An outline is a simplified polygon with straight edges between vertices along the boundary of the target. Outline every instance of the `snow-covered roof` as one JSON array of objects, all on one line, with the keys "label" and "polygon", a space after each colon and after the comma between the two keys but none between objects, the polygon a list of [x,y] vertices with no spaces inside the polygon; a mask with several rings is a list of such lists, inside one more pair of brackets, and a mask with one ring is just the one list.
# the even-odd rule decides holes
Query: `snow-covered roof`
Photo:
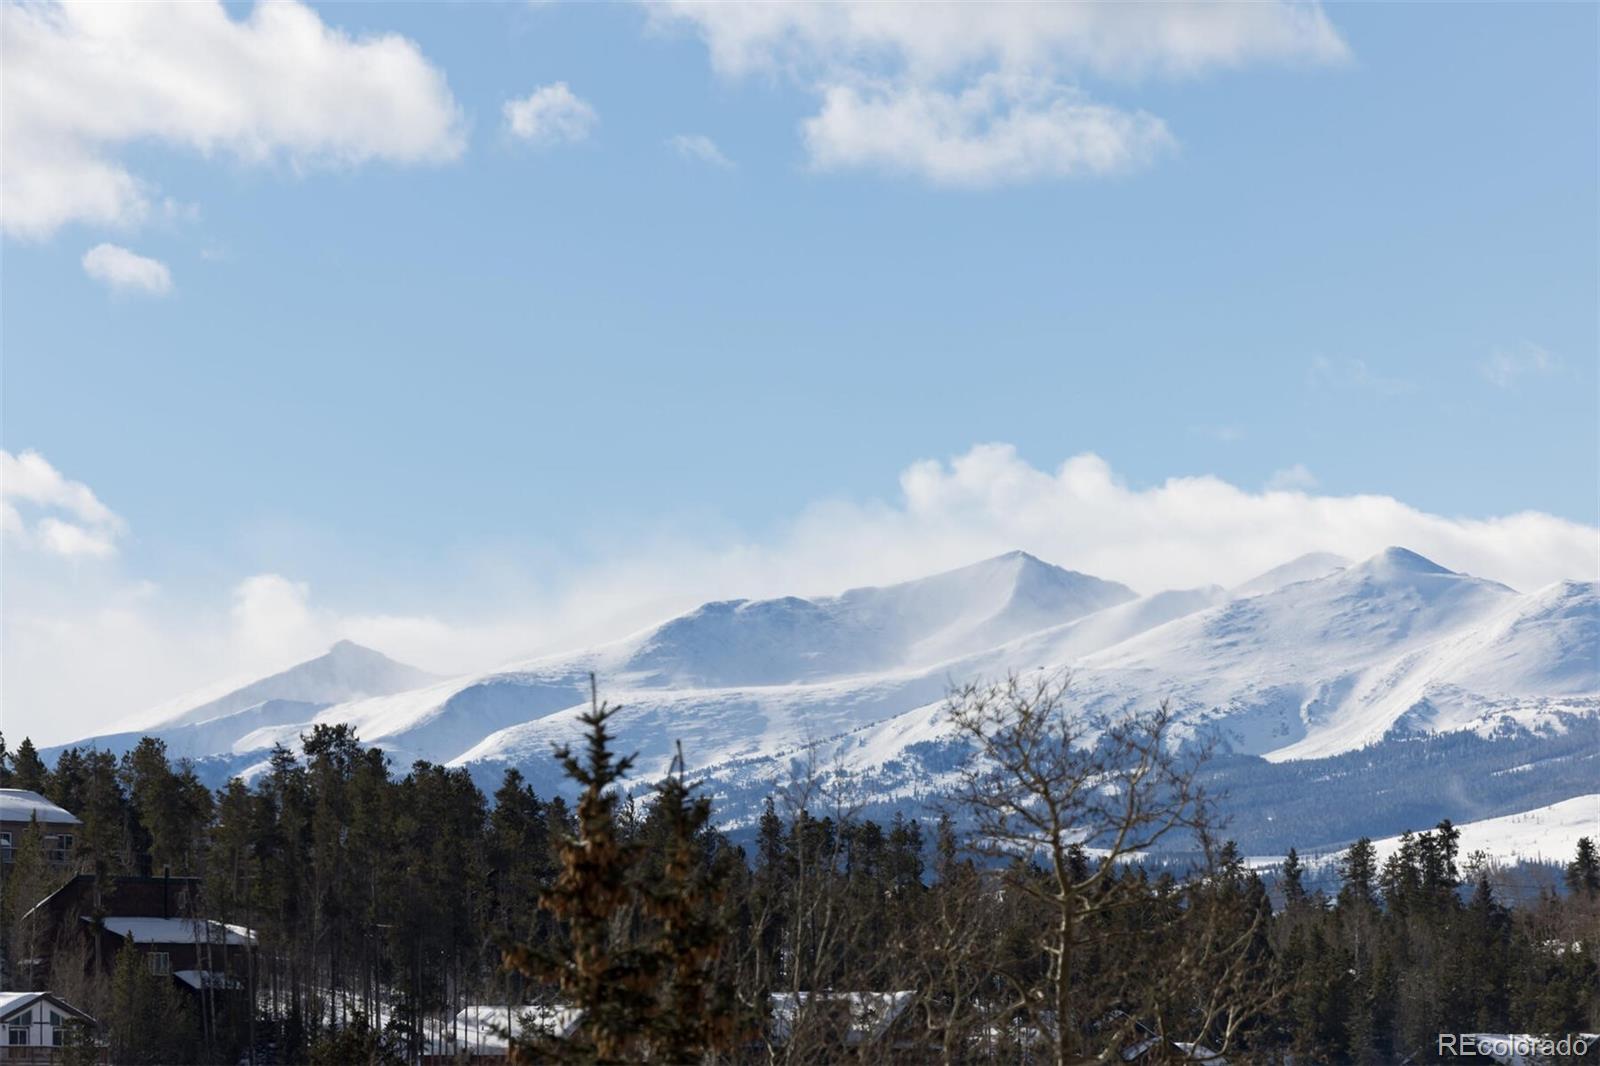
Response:
[{"label": "snow-covered roof", "polygon": [[473,1004],[459,1010],[448,1029],[441,1033],[439,1041],[429,1041],[430,1053],[453,1054],[460,1049],[475,1053],[504,1053],[508,1045],[507,1038],[494,1030],[507,1027],[520,1036],[539,1032],[557,1038],[567,1038],[573,1033],[582,1017],[583,1009],[559,1005],[529,1005]]},{"label": "snow-covered roof", "polygon": [[172,976],[195,990],[199,990],[203,987],[214,989],[239,989],[243,987],[242,982],[232,975],[215,971],[187,970],[177,970],[172,972]]},{"label": "snow-covered roof", "polygon": [[43,995],[38,992],[0,992],[0,1018],[3,1018],[27,1006]]},{"label": "snow-covered roof", "polygon": [[55,824],[80,825],[81,820],[36,792],[27,789],[0,789],[0,821],[15,822],[27,822],[36,817],[41,824]]},{"label": "snow-covered roof", "polygon": [[[255,944],[255,934],[246,927],[215,922],[178,918],[107,916],[99,923],[108,931],[120,937],[131,937],[136,944],[184,944],[201,943],[224,944],[228,946],[247,946]],[[92,922],[87,916],[80,920]]]},{"label": "snow-covered roof", "polygon": [[787,1041],[802,1009],[808,1008],[830,1016],[849,1016],[843,1041],[850,1046],[879,1039],[909,1006],[915,995],[910,990],[893,992],[815,993],[775,993],[771,995],[771,1030],[773,1038],[780,1043]]},{"label": "snow-covered roof", "polygon": [[88,1019],[88,1015],[60,998],[53,993],[47,992],[0,992],[0,1020],[4,1020],[21,1011],[29,1008],[36,1002],[42,1000],[50,1003],[62,1012],[81,1018]]}]

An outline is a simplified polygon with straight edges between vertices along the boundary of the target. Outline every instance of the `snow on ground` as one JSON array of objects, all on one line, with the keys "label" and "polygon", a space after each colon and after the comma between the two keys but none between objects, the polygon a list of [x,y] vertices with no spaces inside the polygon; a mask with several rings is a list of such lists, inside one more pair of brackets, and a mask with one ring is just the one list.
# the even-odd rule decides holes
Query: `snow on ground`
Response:
[{"label": "snow on ground", "polygon": [[[1600,838],[1600,793],[1576,797],[1526,812],[1460,824],[1459,856],[1464,858],[1480,851],[1502,861],[1528,860],[1569,862],[1575,853],[1577,840],[1582,837]],[[1396,836],[1373,841],[1381,862],[1399,849],[1400,838]]]},{"label": "snow on ground", "polygon": [[[1457,824],[1459,833],[1458,864],[1479,851],[1498,861],[1508,863],[1524,860],[1567,863],[1575,856],[1578,838],[1588,836],[1600,843],[1600,792],[1575,797],[1546,806],[1515,814]],[[1397,835],[1372,841],[1380,864],[1400,849],[1401,837]],[[1317,867],[1334,864],[1348,849],[1300,857],[1307,865]],[[1247,862],[1251,867],[1262,870],[1281,866],[1284,856],[1253,856]],[[1417,826],[1413,834],[1431,830],[1434,826]]]},{"label": "snow on ground", "polygon": [[[212,775],[257,772],[275,742],[292,747],[311,725],[345,723],[404,767],[416,758],[465,767],[490,788],[514,765],[542,792],[557,784],[551,746],[577,739],[594,671],[604,699],[623,706],[614,723],[619,749],[641,753],[635,771],[646,780],[665,771],[681,738],[691,772],[782,773],[797,752],[825,749],[867,779],[876,772],[885,789],[928,790],[933,781],[893,777],[947,734],[937,707],[951,685],[1035,670],[1071,671],[1073,704],[1110,715],[1170,699],[1183,732],[1218,731],[1233,750],[1278,760],[1332,755],[1399,735],[1469,729],[1488,735],[1512,729],[1561,729],[1568,717],[1600,714],[1600,594],[1593,583],[1561,582],[1526,596],[1497,583],[1454,572],[1400,547],[1355,564],[1325,555],[1302,557],[1227,592],[1215,586],[1136,597],[1129,589],[1014,552],[950,572],[882,588],[852,589],[832,598],[717,601],[607,645],[533,659],[478,675],[441,681],[354,645],[340,644],[323,657],[169,715],[158,731],[173,753],[193,757]],[[139,735],[127,733],[90,741],[124,751]]]}]

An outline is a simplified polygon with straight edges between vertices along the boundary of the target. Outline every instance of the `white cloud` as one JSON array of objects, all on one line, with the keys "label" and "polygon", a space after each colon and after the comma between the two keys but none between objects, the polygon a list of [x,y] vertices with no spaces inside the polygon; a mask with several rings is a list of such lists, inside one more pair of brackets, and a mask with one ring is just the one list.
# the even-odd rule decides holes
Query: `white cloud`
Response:
[{"label": "white cloud", "polygon": [[[421,610],[378,613],[328,600],[294,577],[262,572],[238,582],[224,601],[175,602],[136,577],[104,576],[99,584],[64,579],[37,556],[7,562],[5,704],[17,730],[62,740],[85,734],[166,698],[228,676],[249,680],[319,653],[335,640],[347,637],[436,672],[489,668],[512,660],[613,638],[710,599],[836,593],[848,587],[909,579],[1018,548],[1073,569],[1124,582],[1143,592],[1214,583],[1231,585],[1304,553],[1324,550],[1360,559],[1393,544],[1412,548],[1444,565],[1530,590],[1560,578],[1600,579],[1600,528],[1532,512],[1476,520],[1433,515],[1386,496],[1315,496],[1308,485],[1254,492],[1210,476],[1175,478],[1147,487],[1129,487],[1097,455],[1080,454],[1049,470],[1029,465],[1008,445],[988,443],[946,461],[919,461],[902,472],[895,498],[858,503],[820,501],[804,509],[767,538],[636,533],[598,564],[555,559],[548,569],[560,582],[517,581],[498,571],[471,607],[451,613],[424,587],[408,591]],[[29,499],[48,499],[91,530],[110,515],[88,490],[64,480],[30,452],[7,464],[28,464]]]},{"label": "white cloud", "polygon": [[0,489],[6,498],[59,508],[85,521],[97,524],[113,524],[119,522],[113,512],[102,503],[86,485],[67,479],[36,451],[27,450],[18,455],[0,450]]},{"label": "white cloud", "polygon": [[1082,94],[1053,84],[990,75],[955,93],[920,86],[862,90],[848,85],[826,88],[820,113],[802,122],[802,134],[813,166],[820,170],[870,168],[923,176],[935,184],[976,187],[1039,179],[1122,172],[1139,168],[1176,144],[1161,120],[1143,112],[1130,113],[1085,100]]},{"label": "white cloud", "polygon": [[669,139],[668,144],[682,157],[723,168],[732,168],[734,164],[710,137],[700,134],[678,134]]},{"label": "white cloud", "polygon": [[313,619],[309,606],[310,589],[307,584],[290,580],[278,574],[267,573],[252,576],[239,583],[234,589],[231,616],[237,639],[247,653],[265,653],[269,656],[302,644],[310,634]]},{"label": "white cloud", "polygon": [[94,558],[108,558],[116,553],[113,532],[103,529],[92,529],[52,517],[40,519],[35,531],[39,545],[49,552],[66,557],[84,556]]},{"label": "white cloud", "polygon": [[1538,345],[1526,342],[1513,348],[1494,350],[1480,366],[1480,371],[1489,382],[1499,388],[1506,389],[1514,387],[1525,377],[1548,374],[1558,369],[1559,363],[1553,355]]},{"label": "white cloud", "polygon": [[[116,553],[115,541],[125,527],[121,519],[103,504],[85,484],[67,479],[36,451],[28,450],[18,455],[0,450],[0,524],[6,537],[21,546],[65,557],[106,558]],[[31,527],[23,514],[23,507],[40,515]]]},{"label": "white cloud", "polygon": [[169,293],[173,284],[168,266],[158,260],[142,256],[115,244],[102,243],[90,249],[82,258],[82,266],[87,276],[104,283],[115,290],[128,290],[157,295]]},{"label": "white cloud", "polygon": [[1275,471],[1269,478],[1266,484],[1267,491],[1305,491],[1316,487],[1319,479],[1303,464],[1297,463],[1288,467]]},{"label": "white cloud", "polygon": [[650,7],[658,22],[689,21],[703,36],[717,70],[737,76],[786,68],[806,68],[829,62],[856,63],[876,57],[896,60],[921,77],[939,76],[988,63],[1014,69],[1067,68],[1115,78],[1189,75],[1266,60],[1328,62],[1346,59],[1349,50],[1318,4],[1290,2],[1227,5],[1199,2],[1161,4],[1154,7],[1116,3],[963,5],[934,2],[886,4],[862,0],[817,5],[806,0],[779,0],[758,5],[731,5],[710,0],[668,0]]},{"label": "white cloud", "polygon": [[0,57],[5,165],[0,187],[6,233],[42,238],[72,221],[127,226],[168,208],[149,183],[129,171],[118,157],[127,145],[150,142],[207,155],[225,153],[249,164],[283,159],[299,170],[370,162],[416,163],[455,159],[465,147],[464,123],[442,73],[428,62],[414,42],[394,34],[353,37],[322,22],[316,11],[294,0],[258,4],[240,21],[215,0],[177,4],[4,3],[5,32]]},{"label": "white cloud", "polygon": [[1251,4],[1013,4],[881,3],[865,0],[820,4],[797,0],[741,5],[689,0],[670,0],[650,6],[656,26],[689,25],[705,40],[714,68],[727,77],[785,77],[811,88],[822,102],[818,113],[801,124],[812,164],[820,169],[863,167],[916,174],[938,183],[970,185],[1108,173],[1145,165],[1173,144],[1172,136],[1158,117],[1092,101],[1079,88],[1086,76],[1122,84],[1146,77],[1186,77],[1259,62],[1332,64],[1348,58],[1348,48],[1317,3],[1271,1]]},{"label": "white cloud", "polygon": [[526,97],[506,101],[502,107],[509,131],[519,138],[541,146],[580,142],[587,138],[598,121],[598,115],[591,105],[574,94],[565,81],[537,88]]}]

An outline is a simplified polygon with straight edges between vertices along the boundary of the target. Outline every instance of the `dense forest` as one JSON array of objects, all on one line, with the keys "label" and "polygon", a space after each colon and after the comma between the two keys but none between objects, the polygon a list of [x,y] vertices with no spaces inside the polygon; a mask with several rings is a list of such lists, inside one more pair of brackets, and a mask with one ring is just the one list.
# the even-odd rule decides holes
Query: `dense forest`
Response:
[{"label": "dense forest", "polygon": [[[191,913],[255,929],[260,941],[247,960],[253,1009],[232,1010],[218,997],[182,1000],[124,959],[101,977],[64,945],[34,980],[99,1017],[116,1062],[407,1062],[438,1051],[455,1015],[470,1004],[505,1004],[518,1061],[786,1062],[990,1062],[1189,1061],[1386,1063],[1443,1061],[1439,1033],[1593,1033],[1600,1025],[1600,862],[1586,840],[1556,886],[1509,907],[1491,865],[1464,858],[1448,821],[1413,836],[1383,862],[1365,838],[1338,860],[1336,892],[1316,892],[1294,852],[1279,870],[1254,871],[1206,819],[1211,800],[1194,786],[1205,760],[1171,753],[1162,711],[1114,725],[1069,714],[1059,692],[1011,684],[953,693],[950,719],[984,754],[937,819],[868,819],[802,774],[773,792],[749,847],[736,847],[716,827],[712,802],[676,773],[643,794],[622,791],[630,766],[606,733],[612,709],[597,700],[574,750],[562,752],[574,799],[536,795],[513,769],[490,798],[462,770],[419,762],[401,772],[344,726],[317,726],[255,779],[211,791],[151,737],[123,756],[72,748],[47,767],[28,741],[0,753],[0,786],[35,790],[81,817],[77,869],[101,878],[165,870],[202,879]],[[26,911],[66,876],[34,859],[23,839],[0,906],[7,988],[20,980],[16,961],[38,953]],[[1142,862],[1150,844],[1167,833],[1189,835],[1195,862],[1181,869]]]}]

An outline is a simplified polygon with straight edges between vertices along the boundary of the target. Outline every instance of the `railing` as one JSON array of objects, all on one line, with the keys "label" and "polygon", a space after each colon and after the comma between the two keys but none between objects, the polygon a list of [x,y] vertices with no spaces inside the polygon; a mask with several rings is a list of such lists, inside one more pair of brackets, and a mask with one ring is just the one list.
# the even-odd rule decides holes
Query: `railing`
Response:
[{"label": "railing", "polygon": [[[0,1062],[12,1066],[54,1066],[65,1061],[64,1056],[65,1049],[47,1046],[17,1046],[0,1044]],[[109,1063],[109,1048],[97,1048],[94,1061],[98,1063]]]},{"label": "railing", "polygon": [[[54,1066],[65,1061],[66,1048],[47,1044],[13,1045],[5,1042],[9,1034],[4,1028],[0,1028],[0,1063],[12,1066]],[[94,1063],[109,1063],[109,1047],[95,1047]],[[39,1029],[44,1027],[36,1025],[29,1028]]]}]

